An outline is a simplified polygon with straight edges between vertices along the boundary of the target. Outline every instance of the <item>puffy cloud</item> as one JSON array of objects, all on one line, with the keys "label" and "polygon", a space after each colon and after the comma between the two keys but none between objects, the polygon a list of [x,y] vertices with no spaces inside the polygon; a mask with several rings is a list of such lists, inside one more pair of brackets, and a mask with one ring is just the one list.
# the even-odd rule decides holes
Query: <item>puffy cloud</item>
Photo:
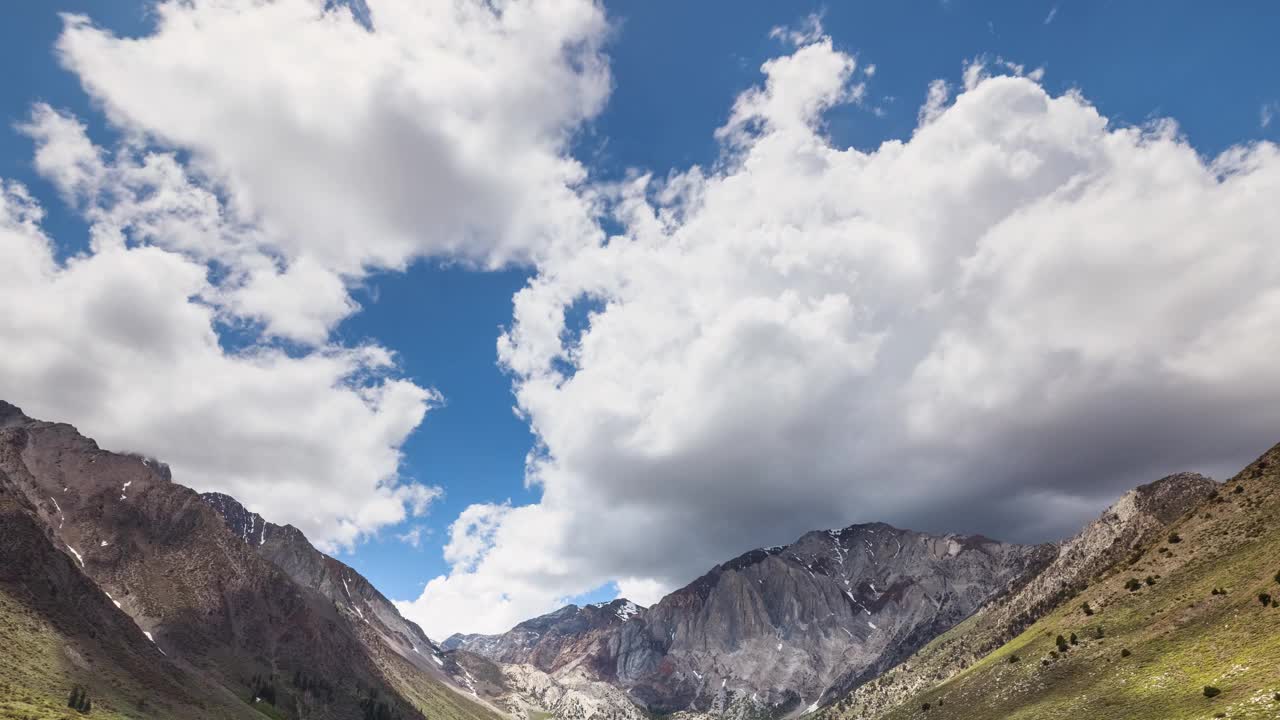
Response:
[{"label": "puffy cloud", "polygon": [[610,208],[623,231],[591,250],[541,264],[536,279],[516,297],[515,323],[500,344],[500,359],[515,375],[518,404],[540,441],[527,472],[544,493],[538,504],[504,509],[471,534],[451,573],[431,582],[417,601],[403,605],[432,630],[498,630],[557,601],[611,581],[654,597],[738,552],[822,527],[877,519],[930,530],[981,531],[1019,540],[1043,540],[1069,533],[1126,488],[1185,467],[1224,473],[1280,438],[1280,336],[1267,330],[1280,323],[1279,152],[1273,144],[1238,146],[1215,158],[1202,158],[1169,121],[1137,128],[1112,125],[1077,92],[1054,96],[1014,65],[969,66],[955,100],[936,82],[913,135],[868,149],[837,147],[821,131],[826,108],[858,98],[854,61],[824,38],[808,38],[796,51],[763,65],[764,82],[740,95],[719,135],[725,154],[712,169],[694,167],[659,181],[640,175],[614,189]]},{"label": "puffy cloud", "polygon": [[[69,16],[57,46],[60,56],[117,126],[155,141],[191,152],[199,170],[224,189],[236,214],[260,220],[284,260],[307,256],[315,265],[349,277],[370,268],[402,268],[417,256],[438,255],[494,266],[544,255],[557,245],[578,243],[595,232],[589,194],[579,191],[586,170],[563,151],[576,127],[599,111],[610,90],[608,67],[598,48],[608,30],[603,12],[592,0],[515,0],[499,3],[446,0],[367,0],[367,25],[343,5],[321,0],[196,0],[158,4],[154,32],[139,38],[119,38],[82,16]],[[276,295],[295,278],[266,279],[253,297]]]},{"label": "puffy cloud", "polygon": [[68,15],[56,49],[118,133],[114,147],[98,147],[75,117],[40,104],[20,129],[36,143],[35,167],[87,221],[92,235],[87,251],[62,263],[40,228],[40,207],[19,185],[5,185],[0,260],[0,394],[35,415],[73,422],[108,447],[143,452],[169,461],[182,481],[199,489],[228,491],[275,521],[294,523],[327,549],[349,546],[366,534],[425,511],[441,491],[400,476],[401,446],[439,396],[397,375],[393,353],[377,345],[343,346],[332,343],[332,328],[359,309],[347,290],[374,269],[402,269],[417,258],[432,256],[489,267],[549,258],[596,239],[595,198],[584,186],[586,170],[565,151],[577,127],[598,112],[611,87],[600,45],[608,31],[603,12],[593,0],[367,0],[358,19],[347,6],[325,0],[170,0],[154,6],[155,26],[141,37],[119,38],[82,15]]},{"label": "puffy cloud", "polygon": [[350,545],[362,535],[424,511],[439,491],[399,477],[400,445],[421,420],[436,394],[395,376],[390,353],[376,346],[347,348],[328,346],[298,356],[261,344],[233,353],[222,346],[216,309],[199,298],[218,294],[208,279],[208,267],[180,253],[153,246],[109,243],[59,264],[51,240],[40,231],[41,210],[20,185],[8,183],[0,196],[0,308],[0,394],[36,417],[71,420],[107,448],[140,452],[169,461],[179,481],[198,489],[227,491],[278,521],[296,524],[326,549]]}]

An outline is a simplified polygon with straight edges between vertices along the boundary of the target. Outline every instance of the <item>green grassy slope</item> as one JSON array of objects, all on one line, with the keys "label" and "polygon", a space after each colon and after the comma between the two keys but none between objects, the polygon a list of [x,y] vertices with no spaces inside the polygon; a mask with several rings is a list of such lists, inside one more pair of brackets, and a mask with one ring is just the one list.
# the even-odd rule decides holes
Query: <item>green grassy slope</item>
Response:
[{"label": "green grassy slope", "polygon": [[[1068,718],[1099,720],[1171,720],[1221,717],[1275,720],[1280,714],[1280,607],[1260,603],[1260,593],[1280,598],[1280,449],[1279,445],[1225,485],[1218,497],[1173,525],[1178,541],[1169,538],[1141,551],[1015,638],[945,683],[914,696],[883,717],[899,720],[922,718],[934,720],[1041,720]],[[1059,653],[1055,640],[1076,633],[1079,643]],[[1206,685],[1222,691],[1213,699],[1205,696]],[[1086,601],[1095,612],[1090,617],[1081,608]],[[1126,588],[1132,579],[1140,583],[1136,591]],[[890,674],[876,682],[893,682]]]}]

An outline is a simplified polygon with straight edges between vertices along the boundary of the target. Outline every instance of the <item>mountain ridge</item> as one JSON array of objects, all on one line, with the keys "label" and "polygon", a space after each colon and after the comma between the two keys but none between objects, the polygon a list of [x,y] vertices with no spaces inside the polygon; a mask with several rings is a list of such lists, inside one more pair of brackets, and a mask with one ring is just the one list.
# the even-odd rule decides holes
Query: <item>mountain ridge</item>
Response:
[{"label": "mountain ridge", "polygon": [[[475,653],[502,666],[532,668],[554,678],[566,669],[584,674],[574,682],[604,681],[624,690],[631,700],[654,712],[688,711],[722,713],[735,705],[739,710],[791,714],[839,690],[850,675],[898,661],[899,654],[916,648],[1049,560],[1050,546],[1015,546],[980,536],[918,533],[879,523],[864,523],[840,529],[808,532],[789,545],[753,549],[719,564],[649,608],[635,611],[623,621],[591,626],[566,643],[562,635],[583,611],[572,605],[521,624],[499,636],[453,636],[444,647]],[[548,642],[574,648],[569,654],[541,652]]]},{"label": "mountain ridge", "polygon": [[358,620],[360,604],[335,602],[330,592],[298,582],[264,551],[284,547],[315,565],[331,567],[300,533],[282,532],[253,546],[200,494],[174,482],[168,467],[146,457],[104,451],[69,425],[32,420],[11,404],[0,404],[0,468],[10,485],[29,502],[44,531],[75,564],[94,590],[129,616],[159,652],[246,703],[264,702],[293,717],[344,718],[374,713],[380,718],[416,718],[428,707],[435,717],[457,720],[488,720],[493,710],[469,699],[444,670],[436,650],[416,662],[396,636],[414,633],[405,620],[396,628],[375,615],[377,626]]}]

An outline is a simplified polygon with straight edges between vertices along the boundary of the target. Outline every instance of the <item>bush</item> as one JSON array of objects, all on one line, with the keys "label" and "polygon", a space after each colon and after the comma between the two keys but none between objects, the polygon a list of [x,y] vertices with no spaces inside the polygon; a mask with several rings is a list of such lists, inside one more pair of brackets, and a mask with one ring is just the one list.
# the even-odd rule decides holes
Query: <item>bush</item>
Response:
[{"label": "bush", "polygon": [[1078,636],[1074,632],[1070,634],[1070,644],[1074,646],[1079,644]]},{"label": "bush", "polygon": [[1177,532],[1172,532],[1168,537],[1168,542],[1171,544],[1175,544],[1179,543],[1183,540]]},{"label": "bush", "polygon": [[83,714],[91,713],[92,703],[84,687],[76,686],[71,692],[68,699],[67,707],[74,709]]},{"label": "bush", "polygon": [[1121,657],[1125,658],[1130,657],[1132,653],[1129,649],[1125,648],[1121,650]]},{"label": "bush", "polygon": [[1095,639],[1100,640],[1104,639],[1105,635],[1105,631],[1103,626],[1098,626],[1095,630],[1094,635]]},{"label": "bush", "polygon": [[1008,661],[1011,665],[1020,661],[1020,657],[1015,654],[1009,656]]},{"label": "bush", "polygon": [[1213,698],[1221,694],[1222,691],[1219,688],[1211,686],[1204,686],[1203,693],[1206,698]]},{"label": "bush", "polygon": [[929,711],[931,707],[930,703],[927,703],[927,702],[922,704],[921,708],[923,712],[927,712]]},{"label": "bush", "polygon": [[1258,598],[1261,604],[1265,607],[1269,606],[1272,602],[1272,598],[1270,594],[1263,592],[1258,594]]},{"label": "bush", "polygon": [[1063,635],[1058,635],[1055,641],[1059,652],[1064,653],[1068,651],[1068,642]]},{"label": "bush", "polygon": [[1232,492],[1235,494],[1241,494],[1245,491],[1243,485],[1236,485]]},{"label": "bush", "polygon": [[1147,576],[1144,581],[1147,586],[1154,586],[1156,583],[1156,578],[1152,576]]},{"label": "bush", "polygon": [[1142,587],[1142,583],[1136,578],[1131,578],[1124,584],[1126,589],[1131,592],[1135,592]]},{"label": "bush", "polygon": [[[1086,616],[1090,616],[1094,615],[1094,611],[1088,602],[1082,603],[1081,609]],[[1278,580],[1280,580],[1280,574],[1278,574]]]},{"label": "bush", "polygon": [[1274,578],[1276,582],[1276,583],[1280,584],[1280,572],[1277,572]]}]

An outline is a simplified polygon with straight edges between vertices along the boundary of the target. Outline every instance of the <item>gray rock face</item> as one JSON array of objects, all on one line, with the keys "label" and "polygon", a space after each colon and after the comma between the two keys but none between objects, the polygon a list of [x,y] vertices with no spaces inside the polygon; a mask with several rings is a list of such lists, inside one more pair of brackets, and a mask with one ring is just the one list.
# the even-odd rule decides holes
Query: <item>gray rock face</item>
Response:
[{"label": "gray rock face", "polygon": [[[626,599],[617,599],[610,602],[584,606],[568,605],[554,612],[522,622],[506,633],[498,635],[453,635],[442,643],[443,649],[450,650],[462,648],[499,663],[532,665],[545,672],[554,672],[590,654],[595,650],[593,643],[642,611],[641,607]],[[601,668],[609,675],[608,668]]]},{"label": "gray rock face", "polygon": [[[980,536],[928,535],[877,524],[808,533],[791,545],[754,550],[721,565],[651,607],[595,624],[580,619],[585,609],[571,607],[526,623],[501,636],[455,637],[449,643],[506,664],[528,664],[553,674],[561,668],[588,669],[595,676],[627,690],[632,699],[653,711],[689,710],[719,712],[745,705],[784,711],[801,709],[845,688],[858,677],[871,676],[895,663],[1046,564],[1054,554],[1053,547],[1003,544]],[[569,627],[583,627],[571,641]]]},{"label": "gray rock face", "polygon": [[230,530],[260,555],[285,572],[294,582],[327,598],[355,625],[375,634],[383,645],[394,650],[407,662],[430,674],[440,674],[440,664],[430,657],[441,658],[440,650],[417,624],[403,618],[393,604],[358,572],[345,564],[317,550],[298,529],[290,525],[282,526],[266,521],[258,514],[249,511],[231,496],[219,493],[204,493],[200,497],[220,514]]},{"label": "gray rock face", "polygon": [[1061,603],[1082,590],[1094,578],[1125,562],[1134,552],[1163,540],[1169,525],[1207,500],[1217,487],[1215,481],[1195,473],[1179,473],[1142,486],[1125,494],[1078,534],[1058,545],[1052,562],[1017,589],[982,608],[960,628],[944,635],[894,669],[894,683],[869,683],[856,688],[843,702],[857,717],[876,718],[919,690],[939,684],[1011,639]]}]

